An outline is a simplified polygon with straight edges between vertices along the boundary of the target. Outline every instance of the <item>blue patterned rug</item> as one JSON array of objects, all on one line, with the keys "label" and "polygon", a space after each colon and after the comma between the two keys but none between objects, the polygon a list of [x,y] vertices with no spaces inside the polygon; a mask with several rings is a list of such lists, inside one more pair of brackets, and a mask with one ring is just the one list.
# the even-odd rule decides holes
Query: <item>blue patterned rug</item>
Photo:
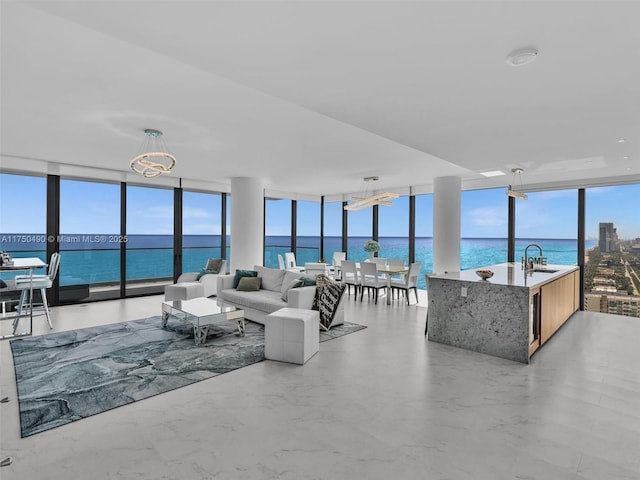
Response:
[{"label": "blue patterned rug", "polygon": [[[264,326],[246,320],[245,337],[238,336],[235,320],[212,328],[204,345],[194,345],[193,329],[181,322],[171,318],[166,329],[161,328],[161,318],[157,316],[145,319],[19,339],[10,341],[15,368],[22,438],[93,415],[253,364],[264,360]],[[347,322],[320,334],[320,343],[367,327]]]}]

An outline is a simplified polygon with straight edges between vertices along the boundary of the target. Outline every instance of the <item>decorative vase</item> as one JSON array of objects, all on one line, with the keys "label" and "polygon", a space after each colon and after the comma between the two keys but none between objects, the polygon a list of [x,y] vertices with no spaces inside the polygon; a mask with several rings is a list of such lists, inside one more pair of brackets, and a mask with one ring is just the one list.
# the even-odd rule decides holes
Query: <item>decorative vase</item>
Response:
[{"label": "decorative vase", "polygon": [[369,252],[369,261],[372,262],[373,262],[374,256],[374,252]]}]

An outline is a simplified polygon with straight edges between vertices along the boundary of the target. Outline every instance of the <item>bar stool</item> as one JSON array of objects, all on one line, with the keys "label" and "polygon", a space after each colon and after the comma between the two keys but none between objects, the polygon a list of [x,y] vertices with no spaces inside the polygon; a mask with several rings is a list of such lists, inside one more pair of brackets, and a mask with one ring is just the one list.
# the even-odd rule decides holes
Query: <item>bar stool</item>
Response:
[{"label": "bar stool", "polygon": [[[42,302],[50,328],[53,329],[52,322],[50,316],[46,293],[46,289],[52,286],[58,271],[59,266],[60,256],[58,252],[52,254],[46,275],[19,275],[15,277],[15,288],[21,292],[18,308],[19,315],[22,315],[22,311],[25,306],[33,307],[32,289],[36,289],[40,290]],[[13,321],[13,334],[18,329],[19,317]],[[29,296],[28,303],[25,301],[28,293],[31,292]]]}]

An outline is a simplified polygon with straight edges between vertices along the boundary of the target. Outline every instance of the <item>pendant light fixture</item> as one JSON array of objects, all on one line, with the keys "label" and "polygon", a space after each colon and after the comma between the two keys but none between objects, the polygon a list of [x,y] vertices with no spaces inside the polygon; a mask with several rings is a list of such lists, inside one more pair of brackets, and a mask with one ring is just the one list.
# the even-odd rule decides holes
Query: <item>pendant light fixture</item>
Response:
[{"label": "pendant light fixture", "polygon": [[369,191],[369,182],[378,181],[380,177],[376,176],[371,176],[369,177],[364,177],[365,188],[362,196],[352,197],[353,202],[344,206],[345,210],[355,211],[374,206],[375,205],[392,206],[391,200],[398,198],[400,194],[386,192],[375,194],[372,187]]},{"label": "pendant light fixture", "polygon": [[132,170],[146,178],[152,178],[164,174],[169,174],[176,164],[176,158],[169,153],[168,149],[163,139],[161,131],[153,129],[145,129],[146,140],[143,144],[137,156],[131,160],[130,165]]},{"label": "pendant light fixture", "polygon": [[[528,196],[520,191],[514,190],[512,189],[512,185],[509,185],[505,195],[524,200],[528,200]],[[521,175],[525,170],[521,168],[515,168],[511,170],[513,174],[513,181],[518,174],[520,181],[520,187],[522,190],[522,182]]]}]

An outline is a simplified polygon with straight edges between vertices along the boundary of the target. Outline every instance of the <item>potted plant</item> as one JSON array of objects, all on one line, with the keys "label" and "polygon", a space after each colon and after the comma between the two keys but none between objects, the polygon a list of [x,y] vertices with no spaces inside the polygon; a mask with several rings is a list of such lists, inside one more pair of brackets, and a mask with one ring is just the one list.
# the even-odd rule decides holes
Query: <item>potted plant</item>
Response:
[{"label": "potted plant", "polygon": [[374,253],[379,251],[380,250],[380,246],[378,242],[374,240],[367,240],[364,245],[364,250],[369,253],[369,260],[372,261],[374,256]]}]

